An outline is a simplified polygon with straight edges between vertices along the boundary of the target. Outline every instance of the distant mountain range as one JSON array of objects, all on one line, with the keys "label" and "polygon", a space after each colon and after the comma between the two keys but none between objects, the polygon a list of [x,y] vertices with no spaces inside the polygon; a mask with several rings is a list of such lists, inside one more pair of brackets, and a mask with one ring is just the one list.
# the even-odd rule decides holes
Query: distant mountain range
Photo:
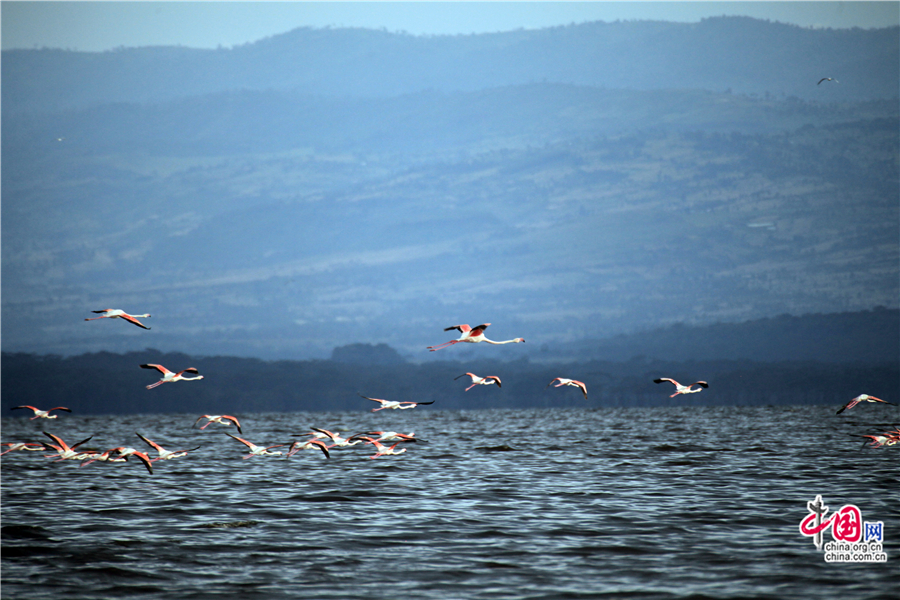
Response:
[{"label": "distant mountain range", "polygon": [[[682,323],[708,326],[789,315],[896,309],[900,300],[900,117],[897,27],[877,30],[814,30],[742,18],[722,18],[687,24],[649,22],[603,23],[486,35],[420,37],[356,29],[297,30],[233,49],[137,48],[95,54],[48,50],[2,52],[2,309],[4,350],[72,355],[102,351],[125,353],[151,347],[203,356],[224,355],[301,359],[328,358],[335,347],[384,343],[404,356],[435,360],[424,347],[448,339],[447,325],[490,322],[494,338],[526,337],[526,345],[478,349],[480,357],[538,360],[542,346],[559,357],[608,355],[596,341]],[[107,308],[153,313],[147,332],[120,322],[84,322],[90,311]],[[825,75],[841,81],[815,85]]]},{"label": "distant mountain range", "polygon": [[[545,82],[631,90],[696,89],[743,94],[765,94],[831,101],[851,101],[896,97],[900,88],[900,28],[835,30],[806,28],[741,17],[717,17],[692,24],[646,21],[584,24],[490,34],[447,36],[418,36],[363,29],[299,29],[234,48],[203,50],[175,47],[127,48],[101,53],[83,53],[58,50],[16,50],[3,52],[3,113],[26,111],[41,112],[122,102],[151,104],[234,90],[286,90],[333,97],[390,97],[424,91],[455,92]],[[824,76],[840,81],[824,89],[815,84]]]}]

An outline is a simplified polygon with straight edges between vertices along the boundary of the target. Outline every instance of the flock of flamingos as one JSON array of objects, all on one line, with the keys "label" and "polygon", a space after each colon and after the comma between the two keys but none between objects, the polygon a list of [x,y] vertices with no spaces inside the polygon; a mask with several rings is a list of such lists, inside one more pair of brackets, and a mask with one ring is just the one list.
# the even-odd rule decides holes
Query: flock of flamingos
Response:
[{"label": "flock of flamingos", "polygon": [[[247,459],[256,456],[281,456],[290,457],[302,450],[320,451],[328,458],[330,449],[347,447],[359,444],[372,444],[377,452],[368,458],[403,454],[407,448],[396,449],[399,444],[422,441],[412,433],[404,434],[391,431],[373,431],[358,433],[346,438],[325,429],[311,427],[310,439],[265,447],[257,445],[241,437],[225,432],[229,436],[245,445],[249,452],[242,458]],[[96,461],[109,462],[126,462],[130,456],[141,461],[149,472],[153,473],[152,463],[182,457],[200,447],[170,451],[139,433],[138,437],[157,453],[155,457],[131,447],[119,446],[102,452],[95,450],[78,451],[78,447],[89,441],[93,436],[69,446],[57,435],[43,431],[51,442],[5,442],[0,445],[8,447],[0,455],[19,450],[53,452],[45,457],[57,460],[80,460],[82,467]],[[460,343],[475,343],[484,342],[497,345],[524,342],[523,337],[498,342],[484,337],[484,331],[491,323],[485,323],[473,328],[466,324],[447,327],[444,331],[458,330],[460,338],[426,348],[432,352]],[[141,368],[157,370],[163,377],[146,388],[151,389],[164,383],[203,380],[197,368],[190,367],[174,373],[160,364],[141,364]],[[859,436],[869,440],[863,443],[873,447],[890,446],[900,443],[900,427],[894,430],[876,434]],[[151,329],[140,322],[139,318],[150,318],[151,314],[133,315],[117,309],[93,311],[101,316],[86,319],[120,318],[144,329]],[[698,381],[688,385],[683,385],[671,378],[656,378],[653,383],[669,382],[675,386],[675,391],[670,397],[698,392],[709,387],[706,381]],[[238,432],[243,435],[238,418],[228,415],[202,415],[195,421],[194,426],[205,420],[201,430],[213,423],[225,426],[234,425]],[[363,398],[380,404],[373,412],[388,409],[410,409],[433,402],[392,401],[359,395]],[[478,385],[501,385],[500,378],[493,375],[482,377],[468,371],[454,379],[470,376],[471,382],[465,392]],[[64,406],[44,410],[28,405],[21,405],[11,409],[30,409],[35,413],[31,419],[56,419],[58,415],[49,413],[55,411],[73,412]],[[837,415],[863,402],[894,404],[863,393],[849,401],[838,410]],[[587,387],[582,381],[558,377],[547,384],[555,387],[570,386],[579,388],[587,400]],[[273,449],[288,446],[287,451]],[[390,447],[384,443],[395,442]]]}]

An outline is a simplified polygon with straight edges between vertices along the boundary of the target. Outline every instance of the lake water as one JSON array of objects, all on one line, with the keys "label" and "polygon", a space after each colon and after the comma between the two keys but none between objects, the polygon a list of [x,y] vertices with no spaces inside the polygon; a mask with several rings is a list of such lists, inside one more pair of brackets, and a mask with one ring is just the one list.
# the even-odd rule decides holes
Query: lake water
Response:
[{"label": "lake water", "polygon": [[[42,428],[72,443],[93,434],[86,446],[103,450],[120,445],[150,450],[134,433],[139,432],[171,450],[203,445],[185,458],[156,462],[152,476],[136,459],[123,464],[54,462],[39,452],[14,452],[2,457],[2,595],[4,599],[302,599],[689,598],[900,598],[900,446],[863,449],[854,434],[867,433],[876,424],[900,421],[898,407],[862,405],[836,416],[837,406],[442,411],[432,410],[240,414],[244,438],[261,445],[288,443],[314,426],[348,434],[370,430],[413,431],[428,443],[408,444],[404,455],[371,459],[372,445],[333,449],[329,460],[319,452],[302,451],[292,457],[254,457],[243,461],[246,447],[222,433],[237,431],[214,424],[202,431],[191,427],[198,415],[83,416],[64,414],[56,421],[3,418],[3,441],[43,441]],[[830,563],[798,526],[818,493],[833,514],[846,504],[858,505],[864,522],[882,521],[886,563]]]}]

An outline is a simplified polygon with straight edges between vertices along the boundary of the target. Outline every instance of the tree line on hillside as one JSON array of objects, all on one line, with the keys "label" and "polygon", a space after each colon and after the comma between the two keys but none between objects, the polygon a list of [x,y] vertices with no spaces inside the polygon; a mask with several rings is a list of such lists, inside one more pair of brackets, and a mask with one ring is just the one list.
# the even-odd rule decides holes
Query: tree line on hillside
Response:
[{"label": "tree line on hillside", "polygon": [[[68,357],[14,353],[2,353],[2,411],[8,417],[11,407],[28,404],[43,408],[63,405],[80,414],[143,414],[147,413],[238,414],[266,412],[370,410],[374,406],[361,395],[392,400],[436,403],[416,410],[456,410],[499,408],[710,405],[841,404],[864,392],[896,403],[900,394],[900,366],[895,362],[864,365],[836,365],[810,361],[754,362],[729,360],[672,362],[636,358],[627,362],[594,361],[562,364],[537,364],[525,358],[513,362],[479,361],[477,367],[456,360],[416,364],[389,359],[375,365],[337,360],[275,361],[220,356],[198,357],[149,349],[125,354],[102,352]],[[195,366],[204,377],[202,381],[167,383],[150,390],[144,388],[160,379],[157,371],[140,369],[142,363],[159,363],[174,371]],[[674,389],[670,384],[655,385],[653,379],[668,376],[687,384],[703,378],[710,387],[698,394],[668,398]],[[497,375],[503,386],[477,386],[466,393],[470,378],[456,378],[473,369],[481,376]],[[577,379],[587,384],[588,399],[575,387],[547,387],[556,376]]]}]

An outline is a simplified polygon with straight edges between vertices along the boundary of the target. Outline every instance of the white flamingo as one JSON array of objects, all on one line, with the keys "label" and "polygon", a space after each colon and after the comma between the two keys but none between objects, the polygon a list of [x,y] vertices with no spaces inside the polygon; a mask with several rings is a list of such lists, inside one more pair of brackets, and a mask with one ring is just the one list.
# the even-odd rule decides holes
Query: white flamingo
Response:
[{"label": "white flamingo", "polygon": [[582,382],[577,380],[558,377],[549,382],[545,389],[548,387],[558,381],[559,383],[555,384],[554,387],[569,386],[576,387],[580,388],[583,393],[585,399],[587,399],[587,392],[586,385]]},{"label": "white flamingo", "polygon": [[284,453],[280,451],[270,451],[270,449],[284,446],[284,444],[279,444],[266,447],[260,447],[242,438],[238,437],[226,432],[227,435],[237,440],[246,445],[251,452],[242,458],[244,459],[248,459],[254,456],[279,456]]},{"label": "white flamingo", "polygon": [[190,381],[203,379],[202,375],[195,377],[186,377],[182,374],[187,373],[198,374],[199,372],[196,368],[190,367],[176,373],[171,372],[163,366],[158,364],[141,364],[141,368],[158,370],[164,376],[157,383],[146,386],[148,390],[167,382]]},{"label": "white flamingo", "polygon": [[4,455],[8,453],[22,450],[29,451],[41,451],[47,449],[43,443],[29,442],[7,442],[0,445],[4,446],[8,446],[8,449],[0,453],[0,456]]},{"label": "white flamingo", "polygon": [[62,460],[83,459],[83,457],[92,453],[82,453],[76,452],[76,448],[90,440],[94,436],[91,436],[71,446],[67,445],[62,439],[55,435],[44,431],[42,433],[51,439],[55,444],[44,443],[45,449],[54,449],[58,453],[54,455],[47,455],[46,458],[52,458],[56,456],[58,461]]},{"label": "white flamingo", "polygon": [[318,439],[312,439],[305,441],[296,441],[291,444],[287,453],[287,458],[292,456],[301,450],[313,450],[317,449],[322,451],[326,458],[330,458],[328,447],[324,442]]},{"label": "white flamingo", "polygon": [[196,426],[198,422],[206,418],[208,422],[199,428],[202,430],[209,426],[212,423],[217,423],[226,426],[230,426],[233,422],[240,434],[242,433],[241,426],[237,418],[229,415],[202,415],[197,419],[192,427]]},{"label": "white flamingo", "polygon": [[101,316],[93,318],[86,318],[85,321],[107,318],[120,318],[149,331],[150,328],[142,324],[137,318],[150,318],[151,314],[131,315],[119,309],[104,309],[91,312],[101,314]]},{"label": "white flamingo", "polygon": [[411,442],[426,441],[415,437],[414,432],[404,434],[392,431],[371,431],[364,434],[357,434],[365,439],[372,439],[364,436],[371,436],[376,435],[381,437],[376,438],[375,441],[383,442],[388,441],[398,441]]},{"label": "white flamingo", "polygon": [[878,402],[886,404],[894,404],[867,394],[863,394],[854,398],[847,403],[838,410],[836,414],[839,414],[846,410],[848,410],[852,408],[861,402]]},{"label": "white flamingo", "polygon": [[344,438],[341,436],[330,431],[314,427],[310,427],[316,432],[323,434],[333,442],[328,448],[353,446],[364,442],[360,439],[352,439],[357,436],[351,436],[351,438]]},{"label": "white flamingo", "polygon": [[85,466],[95,461],[116,462],[127,461],[129,456],[135,456],[144,464],[150,474],[153,474],[152,466],[152,462],[147,454],[134,448],[124,446],[120,446],[106,451],[106,452],[89,457],[83,462],[81,466]]},{"label": "white flamingo", "polygon": [[369,440],[365,443],[372,443],[377,450],[376,454],[369,457],[371,460],[380,456],[398,455],[406,452],[407,448],[402,448],[399,450],[395,450],[396,446],[401,442],[398,442],[389,447],[387,447],[379,442],[379,441],[372,438],[363,438]]},{"label": "white flamingo", "polygon": [[359,394],[362,397],[369,400],[381,403],[379,408],[372,409],[373,412],[385,409],[398,409],[402,410],[414,408],[419,405],[429,405],[434,403],[436,401],[426,402],[391,401],[367,397]]},{"label": "white flamingo", "polygon": [[59,407],[51,408],[45,411],[29,405],[22,405],[20,406],[12,407],[11,410],[21,409],[26,408],[32,410],[35,415],[28,420],[33,420],[38,418],[57,419],[59,415],[50,415],[49,413],[56,410],[61,410],[67,412],[73,412],[69,409],[64,407]]},{"label": "white flamingo", "polygon": [[168,460],[185,456],[188,452],[196,450],[200,448],[200,446],[193,448],[174,451],[168,451],[155,442],[136,432],[136,434],[139,438],[152,447],[158,452],[158,457],[151,459],[151,462],[162,460]]},{"label": "white flamingo", "polygon": [[499,377],[495,376],[480,377],[473,373],[468,372],[453,379],[455,380],[467,376],[471,377],[472,384],[467,387],[464,391],[468,391],[477,385],[489,385],[496,384],[498,388],[501,387],[501,381]]},{"label": "white flamingo", "polygon": [[[676,392],[670,395],[670,398],[682,394],[698,393],[698,392],[709,387],[706,381],[698,381],[688,385],[682,385],[673,379],[669,378],[660,378],[654,379],[654,383],[670,382],[676,386]],[[697,389],[693,389],[694,384],[700,387]]]},{"label": "white flamingo", "polygon": [[522,338],[515,338],[510,340],[500,341],[494,341],[489,339],[484,336],[484,331],[491,323],[485,323],[472,328],[467,324],[456,325],[445,328],[444,331],[457,330],[461,332],[461,336],[457,340],[452,340],[436,346],[432,346],[426,347],[431,351],[435,351],[461,342],[470,343],[474,343],[485,342],[491,344],[498,345],[512,343],[523,343],[526,341]]}]

